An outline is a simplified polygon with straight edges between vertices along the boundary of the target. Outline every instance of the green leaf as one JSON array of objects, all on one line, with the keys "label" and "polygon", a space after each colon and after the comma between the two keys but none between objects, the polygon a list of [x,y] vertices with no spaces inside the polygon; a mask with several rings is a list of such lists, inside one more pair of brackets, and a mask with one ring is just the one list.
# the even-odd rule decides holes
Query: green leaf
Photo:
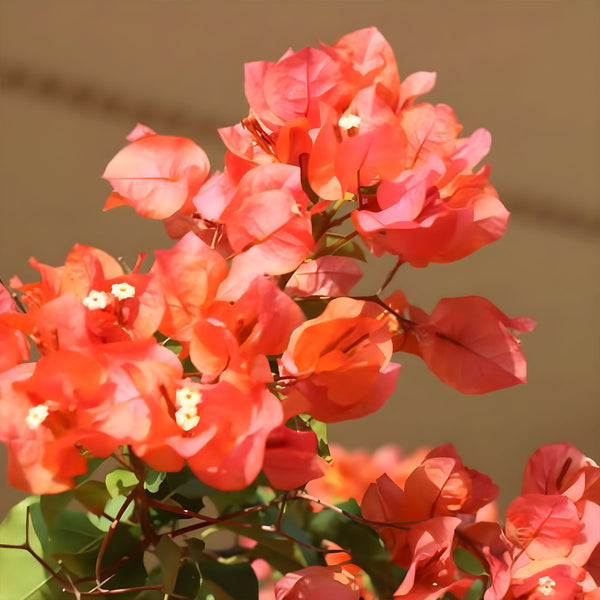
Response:
[{"label": "green leaf", "polygon": [[119,496],[127,496],[139,482],[135,474],[130,471],[122,469],[117,469],[107,474],[105,480],[106,488],[111,496],[115,498]]},{"label": "green leaf", "polygon": [[[217,600],[225,600],[230,598],[234,600],[258,600],[258,582],[256,576],[249,563],[245,562],[230,564],[223,564],[215,560],[206,560],[198,563],[204,584],[207,580],[216,584],[216,588],[210,587]],[[219,597],[219,591],[225,592]]]},{"label": "green leaf", "polygon": [[[162,500],[164,502],[170,499],[175,501],[181,506],[194,512],[200,512],[204,506],[204,497],[215,495],[218,491],[199,480],[191,471],[188,466],[178,472],[166,474],[164,481],[164,490],[169,492]],[[162,494],[163,487],[160,489]]]},{"label": "green leaf", "polygon": [[[403,579],[406,571],[391,562],[389,554],[379,536],[369,527],[339,513],[327,509],[317,513],[310,518],[306,527],[315,539],[315,545],[319,544],[322,539],[329,539],[348,551],[352,556],[352,562],[359,566],[367,572],[379,596],[384,597],[391,597]],[[354,499],[336,505],[347,512],[357,516],[361,516],[360,508],[356,501]]]},{"label": "green leaf", "polygon": [[93,525],[88,519],[87,515],[77,510],[71,509],[65,509],[57,518],[53,527],[49,529],[48,537],[47,552],[52,553],[78,553],[89,549],[99,544],[104,535],[102,531]]},{"label": "green leaf", "polygon": [[166,473],[153,470],[148,467],[144,484],[144,488],[151,493],[157,493],[162,483],[166,477]]},{"label": "green leaf", "polygon": [[155,553],[160,563],[162,571],[162,582],[166,593],[170,593],[174,590],[178,575],[181,562],[182,554],[181,548],[167,535],[163,535],[160,540],[155,549]]},{"label": "green leaf", "polygon": [[68,491],[63,493],[57,494],[42,495],[40,498],[40,506],[42,515],[45,522],[50,527],[52,527],[58,517],[66,508],[73,498],[73,491]]},{"label": "green leaf", "polygon": [[467,592],[463,597],[462,600],[480,600],[483,598],[484,584],[482,580],[476,580],[472,585]]},{"label": "green leaf", "polygon": [[82,506],[95,515],[100,515],[105,509],[107,503],[111,497],[104,483],[94,480],[88,480],[79,485],[72,491],[75,498]]},{"label": "green leaf", "polygon": [[[87,516],[88,521],[94,526],[103,532],[107,532],[111,525],[113,519],[115,518],[122,506],[127,500],[123,495],[112,499],[110,496],[104,508],[104,513],[112,518],[109,519],[104,516],[88,513]],[[134,509],[134,503],[131,503],[124,512],[120,520],[123,522],[127,521],[133,513]]]},{"label": "green leaf", "polygon": [[162,344],[162,345],[171,351],[178,356],[181,353],[182,349],[182,345],[177,341],[172,339],[168,339],[167,341]]},{"label": "green leaf", "polygon": [[[26,551],[20,549],[0,548],[0,600],[55,600],[72,599],[73,595],[61,593],[59,586],[53,579],[50,573]],[[44,555],[41,543],[31,523],[27,523],[27,508],[37,507],[40,518],[42,513],[39,507],[39,496],[30,496],[12,508],[0,526],[0,543],[5,544],[20,545],[24,543],[26,538],[26,526],[29,527],[29,542],[32,549],[39,555]],[[50,567],[56,568],[56,563],[49,558]]]},{"label": "green leaf", "polygon": [[201,575],[198,566],[193,562],[189,560],[185,560],[180,567],[174,590],[174,593],[190,598],[196,598],[202,581]]},{"label": "green leaf", "polygon": [[366,262],[366,257],[364,251],[360,245],[356,240],[349,240],[341,246],[342,242],[346,236],[344,235],[333,233],[328,233],[323,237],[322,247],[317,253],[319,256],[332,254],[338,256],[344,256],[356,259],[361,261]]},{"label": "green leaf", "polygon": [[328,443],[327,428],[327,424],[310,417],[307,424],[316,435],[318,440],[318,455],[328,462],[332,461],[330,449]]},{"label": "green leaf", "polygon": [[459,547],[454,550],[453,555],[453,559],[457,567],[461,570],[474,575],[484,575],[488,573],[485,568],[479,560],[472,554],[465,549]]}]

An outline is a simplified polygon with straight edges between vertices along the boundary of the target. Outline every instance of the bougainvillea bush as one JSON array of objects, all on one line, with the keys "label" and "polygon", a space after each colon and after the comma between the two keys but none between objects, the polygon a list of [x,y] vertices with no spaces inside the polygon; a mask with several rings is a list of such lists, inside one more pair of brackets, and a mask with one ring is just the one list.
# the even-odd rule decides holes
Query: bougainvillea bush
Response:
[{"label": "bougainvillea bush", "polygon": [[[130,265],[96,248],[77,244],[58,268],[30,260],[40,280],[24,284],[17,276],[0,289],[0,438],[9,450],[9,483],[34,495],[14,507],[0,527],[0,596],[1,600],[113,597],[142,600],[371,599],[599,600],[600,588],[600,467],[568,443],[539,448],[527,463],[521,493],[500,518],[494,503],[499,490],[487,476],[464,465],[452,444],[405,455],[394,445],[370,454],[328,445],[326,424],[364,417],[380,409],[398,385],[402,352],[418,355],[437,378],[463,393],[478,394],[526,382],[526,365],[517,334],[534,328],[530,318],[507,316],[488,299],[476,296],[441,299],[429,314],[393,285],[396,270],[457,261],[504,235],[509,215],[489,181],[489,166],[478,166],[490,148],[490,134],[483,128],[461,138],[461,126],[451,107],[420,100],[434,85],[435,73],[419,72],[400,80],[392,49],[375,28],[348,33],[332,45],[286,52],[277,62],[249,62],[244,70],[249,116],[219,132],[227,148],[223,171],[212,172],[205,152],[191,140],[158,133],[138,124],[102,175],[112,187],[105,209],[129,204],[141,217],[162,220],[174,244]],[[395,266],[368,295],[354,293],[366,255],[396,257]]]}]

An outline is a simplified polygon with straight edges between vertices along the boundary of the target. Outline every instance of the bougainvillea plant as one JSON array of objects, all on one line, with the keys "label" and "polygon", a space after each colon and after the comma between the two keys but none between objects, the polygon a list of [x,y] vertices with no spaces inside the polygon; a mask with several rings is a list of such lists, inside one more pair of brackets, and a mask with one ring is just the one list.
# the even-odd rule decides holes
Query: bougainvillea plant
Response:
[{"label": "bougainvillea plant", "polygon": [[[226,150],[224,171],[211,173],[207,154],[190,139],[161,134],[138,124],[103,173],[112,188],[105,209],[128,204],[143,217],[162,220],[175,244],[129,266],[94,247],[75,245],[59,268],[31,261],[40,281],[24,284],[17,276],[0,289],[0,439],[9,449],[9,483],[34,495],[14,507],[0,527],[0,599],[38,600],[103,596],[144,600],[301,600],[477,599],[494,600],[599,600],[600,594],[600,467],[568,443],[538,449],[527,463],[522,492],[499,521],[494,501],[499,491],[488,477],[465,466],[451,444],[405,456],[395,447],[384,447],[372,455],[327,445],[327,424],[364,417],[380,409],[398,385],[401,352],[416,354],[445,383],[466,394],[479,394],[526,382],[526,365],[517,334],[534,328],[531,318],[510,317],[483,297],[442,298],[430,314],[412,304],[402,290],[390,290],[396,270],[405,263],[417,267],[459,260],[504,235],[509,215],[489,181],[489,166],[478,167],[490,148],[490,134],[481,128],[465,138],[450,106],[420,101],[434,85],[435,73],[417,72],[401,81],[391,47],[374,27],[348,34],[331,45],[286,52],[279,61],[246,64],[244,85],[250,113],[236,125],[219,130]],[[369,295],[352,293],[367,254],[396,256],[395,267]]]}]

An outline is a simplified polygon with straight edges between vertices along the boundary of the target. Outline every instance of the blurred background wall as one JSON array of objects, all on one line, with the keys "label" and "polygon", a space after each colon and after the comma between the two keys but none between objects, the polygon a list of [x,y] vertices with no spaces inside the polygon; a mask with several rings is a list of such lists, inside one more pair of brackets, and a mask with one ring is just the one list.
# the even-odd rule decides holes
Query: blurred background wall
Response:
[{"label": "blurred background wall", "polygon": [[[503,504],[517,493],[526,459],[535,448],[547,442],[568,441],[600,460],[600,209],[599,202],[600,116],[600,3],[596,0],[418,0],[249,0],[212,2],[129,0],[3,0],[0,4],[0,185],[0,276],[5,282],[16,272],[27,282],[36,278],[26,261],[31,256],[51,265],[61,264],[74,242],[96,245],[133,263],[137,252],[170,245],[159,224],[139,219],[129,208],[101,213],[109,186],[99,178],[107,162],[125,144],[124,137],[139,120],[161,133],[189,136],[206,149],[216,169],[221,165],[223,150],[215,128],[234,123],[248,113],[243,91],[243,62],[254,60],[276,60],[290,45],[296,50],[321,40],[329,44],[353,29],[376,25],[393,45],[402,78],[416,70],[438,71],[438,85],[424,100],[451,104],[469,135],[478,126],[493,132],[492,180],[513,216],[505,238],[458,263],[419,270],[403,267],[395,280],[412,302],[430,310],[441,297],[478,294],[488,297],[510,316],[533,316],[540,325],[522,341],[529,361],[529,384],[481,397],[464,397],[438,382],[416,358],[404,357],[398,392],[379,413],[368,418],[331,427],[330,438],[352,447],[399,443],[407,450],[453,441],[468,465],[488,473],[502,488]],[[382,266],[368,265],[365,289],[374,289],[391,262]],[[1,514],[19,495],[2,483]]]}]

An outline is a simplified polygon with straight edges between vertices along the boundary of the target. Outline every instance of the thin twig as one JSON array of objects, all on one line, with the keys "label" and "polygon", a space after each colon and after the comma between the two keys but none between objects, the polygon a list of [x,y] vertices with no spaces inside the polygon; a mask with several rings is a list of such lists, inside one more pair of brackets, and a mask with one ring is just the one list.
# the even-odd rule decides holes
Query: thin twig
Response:
[{"label": "thin twig", "polygon": [[101,567],[102,559],[110,541],[111,540],[120,521],[128,507],[134,499],[136,493],[139,487],[144,485],[140,482],[128,496],[122,505],[111,523],[107,532],[103,539],[97,556],[95,568],[96,582],[100,586]]},{"label": "thin twig", "polygon": [[383,291],[388,285],[392,280],[397,272],[404,262],[400,256],[395,265],[389,273],[381,286],[378,291],[377,295],[382,293]]},{"label": "thin twig", "polygon": [[358,516],[332,504],[327,503],[316,497],[300,491],[297,491],[293,496],[289,496],[288,500],[297,499],[303,499],[320,505],[357,522],[367,525],[371,527],[376,526],[382,526],[391,527],[399,529],[409,529],[411,525],[422,522],[420,521],[395,522],[391,523],[367,519]]}]

